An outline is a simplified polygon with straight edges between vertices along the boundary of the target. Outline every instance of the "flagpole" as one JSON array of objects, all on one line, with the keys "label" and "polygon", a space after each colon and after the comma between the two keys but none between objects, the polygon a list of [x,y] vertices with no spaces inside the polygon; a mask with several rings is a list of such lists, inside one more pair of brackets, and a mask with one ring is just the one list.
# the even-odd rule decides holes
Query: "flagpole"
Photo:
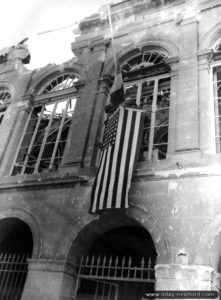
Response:
[{"label": "flagpole", "polygon": [[111,36],[112,46],[114,54],[114,55],[115,69],[117,65],[117,59],[115,45],[114,38],[113,29],[111,17],[110,8],[110,3],[108,6],[108,14],[109,24]]}]

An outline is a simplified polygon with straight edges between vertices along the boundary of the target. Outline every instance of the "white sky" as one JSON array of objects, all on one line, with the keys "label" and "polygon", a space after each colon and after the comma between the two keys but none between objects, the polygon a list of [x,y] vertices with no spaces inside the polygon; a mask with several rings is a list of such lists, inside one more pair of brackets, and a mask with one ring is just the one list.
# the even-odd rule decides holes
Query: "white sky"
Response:
[{"label": "white sky", "polygon": [[27,68],[31,69],[44,66],[49,63],[61,63],[70,59],[74,56],[71,51],[71,44],[74,40],[74,35],[71,27],[66,29],[60,30],[45,34],[37,35],[38,33],[49,30],[73,24],[78,21],[83,19],[85,16],[89,16],[94,13],[98,12],[99,8],[104,4],[120,2],[120,0],[7,0],[1,2],[0,35],[0,49],[17,44],[26,37],[29,37],[28,45],[31,53],[31,61]]}]

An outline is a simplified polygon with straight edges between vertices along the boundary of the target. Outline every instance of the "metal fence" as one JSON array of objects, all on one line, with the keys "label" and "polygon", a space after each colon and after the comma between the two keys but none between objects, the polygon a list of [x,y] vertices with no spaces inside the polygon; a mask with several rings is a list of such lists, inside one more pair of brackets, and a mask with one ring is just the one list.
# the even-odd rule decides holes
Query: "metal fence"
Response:
[{"label": "metal fence", "polygon": [[13,254],[4,253],[0,254],[0,300],[17,300],[21,299],[21,297],[27,274],[28,268],[27,260],[28,256],[27,254]]},{"label": "metal fence", "polygon": [[89,278],[110,280],[125,281],[148,282],[155,282],[155,274],[154,263],[151,258],[147,259],[143,258],[138,263],[133,261],[131,257],[127,258],[123,257],[122,259],[109,257],[109,259],[105,256],[101,258],[100,256],[96,258],[94,256],[90,258],[87,256],[86,258],[82,257],[78,269],[77,276],[83,278]]}]

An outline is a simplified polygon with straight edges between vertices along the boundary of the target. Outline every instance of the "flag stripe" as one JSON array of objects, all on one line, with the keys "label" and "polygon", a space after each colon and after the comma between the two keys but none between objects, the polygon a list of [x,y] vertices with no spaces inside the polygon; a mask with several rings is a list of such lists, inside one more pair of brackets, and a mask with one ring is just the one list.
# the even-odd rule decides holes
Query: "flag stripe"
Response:
[{"label": "flag stripe", "polygon": [[135,139],[134,137],[132,144],[131,145],[132,152],[131,155],[134,159],[132,160],[130,160],[130,167],[131,173],[133,172],[136,155],[140,153],[137,152],[137,147],[136,147],[139,141],[141,140],[142,132],[141,123],[142,125],[142,112],[140,111],[138,111],[136,115],[135,131],[134,135]]},{"label": "flag stripe", "polygon": [[[92,199],[94,199],[94,204],[92,210],[93,211],[97,211],[95,210],[99,208],[99,203],[102,199],[99,196],[101,192],[103,186],[106,187],[103,185],[102,176],[102,175],[104,171],[107,166],[107,162],[106,158],[107,152],[108,140],[107,142],[109,135],[110,137],[110,132],[109,128],[111,127],[116,128],[115,126],[119,113],[117,110],[112,116],[112,118],[110,122],[107,125],[104,132],[104,136],[103,143],[105,146],[106,147],[102,150],[100,158],[100,164],[98,169],[97,178],[95,181],[94,186],[96,186],[96,188],[93,194],[92,195]],[[98,203],[98,198],[99,200],[100,201]]]},{"label": "flag stripe", "polygon": [[[98,198],[99,200],[101,195],[103,184],[105,172],[105,167],[107,163],[107,154],[108,150],[107,152],[108,149],[105,149],[105,152],[104,150],[105,154],[103,160],[104,162],[102,167],[100,179],[100,183],[98,187],[97,199]],[[96,208],[98,209],[100,207],[100,203],[98,202],[97,201]]]},{"label": "flag stripe", "polygon": [[134,167],[136,160],[135,160],[138,155],[137,155],[139,152],[139,148],[137,148],[138,142],[142,140],[140,138],[142,134],[141,125],[141,120],[142,112],[138,111],[136,114],[135,118],[134,127],[133,137],[130,146],[131,144],[131,151],[128,165],[129,165],[127,178],[125,178],[125,184],[126,188],[125,193],[126,193],[127,201],[125,204],[126,208],[127,207],[129,206],[128,199],[128,194],[131,183],[132,174],[133,174]]},{"label": "flag stripe", "polygon": [[94,196],[93,197],[95,200],[93,204],[92,212],[93,211],[95,211],[97,206],[98,194],[98,192],[100,185],[101,180],[100,180],[102,173],[103,166],[105,162],[104,156],[105,158],[105,152],[102,152],[101,163],[101,164],[98,170],[98,174],[96,179],[94,187],[95,187],[94,190],[94,194],[93,192]]},{"label": "flag stripe", "polygon": [[128,114],[128,110],[125,110],[124,113],[125,114],[123,117],[123,123],[121,127],[120,138],[120,139],[115,141],[119,143],[119,147],[118,156],[116,161],[115,178],[113,188],[113,194],[112,199],[113,203],[111,204],[115,207],[119,207],[117,205],[117,192],[119,180],[120,169],[122,157],[124,141],[125,139],[125,133],[127,121]]},{"label": "flag stripe", "polygon": [[113,167],[113,156],[114,158],[115,145],[113,145],[111,149],[110,159],[110,163],[108,167],[108,171],[107,184],[105,188],[104,201],[104,207],[107,208],[107,203],[108,195],[109,185],[108,183],[110,182],[112,169]]},{"label": "flag stripe", "polygon": [[[121,207],[128,207],[127,190],[127,185],[129,174],[129,169],[130,171],[129,165],[130,165],[129,161],[133,159],[131,156],[132,147],[128,147],[128,149],[126,157],[125,169],[124,171],[125,175],[123,178],[122,187],[122,191],[123,195],[122,196]],[[132,143],[134,136],[134,128],[136,116],[134,111],[132,117],[130,134],[129,138],[128,145],[132,145]]]},{"label": "flag stripe", "polygon": [[107,184],[108,176],[110,165],[111,148],[110,146],[107,150],[107,158],[104,169],[104,177],[101,183],[102,187],[100,197],[99,209],[101,209],[107,205],[104,202],[105,200],[104,196]]},{"label": "flag stripe", "polygon": [[117,195],[117,200],[116,207],[121,207],[121,201],[125,202],[124,201],[124,192],[122,187],[124,177],[128,176],[127,175],[127,173],[125,173],[125,166],[127,162],[126,160],[127,158],[128,147],[128,143],[130,135],[131,130],[132,112],[131,110],[128,110],[128,116],[126,120],[125,121],[126,125],[124,137],[123,150],[122,156],[120,164],[120,171],[118,184]]},{"label": "flag stripe", "polygon": [[104,151],[103,153],[102,151],[99,159],[99,165],[96,178],[92,189],[92,199],[94,199],[94,200],[91,204],[91,211],[93,211],[94,210],[96,206],[95,207],[96,202],[95,204],[97,198],[96,195],[96,190],[99,185],[98,186],[99,176],[99,171],[101,167],[102,159],[104,155]]},{"label": "flag stripe", "polygon": [[[116,165],[119,149],[119,144],[121,133],[122,132],[121,129],[123,125],[123,117],[119,117],[118,128],[118,129],[115,141],[115,149],[113,159],[113,164],[111,169],[111,173],[110,182],[108,189],[107,204],[107,208],[111,208],[112,206],[113,192],[114,180],[116,172]],[[122,116],[124,115],[124,111],[122,110],[121,109]]]}]

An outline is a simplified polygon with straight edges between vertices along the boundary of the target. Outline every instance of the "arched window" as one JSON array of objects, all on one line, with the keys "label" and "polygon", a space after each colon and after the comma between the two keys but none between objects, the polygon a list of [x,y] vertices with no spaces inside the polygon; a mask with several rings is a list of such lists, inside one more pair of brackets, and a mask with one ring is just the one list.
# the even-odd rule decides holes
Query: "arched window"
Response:
[{"label": "arched window", "polygon": [[79,79],[77,75],[71,72],[67,72],[53,78],[40,88],[35,100],[36,104],[32,109],[17,157],[12,173],[12,175],[21,174],[30,174],[43,172],[57,170],[61,164],[64,151],[68,138],[68,134],[72,119],[77,98],[77,91],[76,84]]},{"label": "arched window", "polygon": [[167,57],[165,54],[157,52],[158,51],[148,51],[139,54],[135,56],[128,61],[123,64],[121,68],[122,72],[125,74],[128,72],[135,70],[138,70],[147,67],[159,64],[164,62]]},{"label": "arched window", "polygon": [[145,51],[129,59],[129,60],[122,64],[121,68],[124,80],[125,92],[125,102],[127,106],[136,105],[140,107],[144,110],[146,115],[145,118],[142,146],[142,155],[141,159],[145,157],[145,159],[165,159],[168,146],[168,128],[169,118],[170,96],[170,82],[169,67],[166,63],[167,56],[165,54],[158,51]]},{"label": "arched window", "polygon": [[50,81],[39,90],[38,95],[56,91],[63,90],[71,87],[75,85],[76,81],[77,83],[79,79],[75,74],[67,72],[50,80]]},{"label": "arched window", "polygon": [[11,99],[11,93],[9,89],[5,87],[0,87],[0,125],[2,121],[6,110],[9,103],[10,103]]}]

